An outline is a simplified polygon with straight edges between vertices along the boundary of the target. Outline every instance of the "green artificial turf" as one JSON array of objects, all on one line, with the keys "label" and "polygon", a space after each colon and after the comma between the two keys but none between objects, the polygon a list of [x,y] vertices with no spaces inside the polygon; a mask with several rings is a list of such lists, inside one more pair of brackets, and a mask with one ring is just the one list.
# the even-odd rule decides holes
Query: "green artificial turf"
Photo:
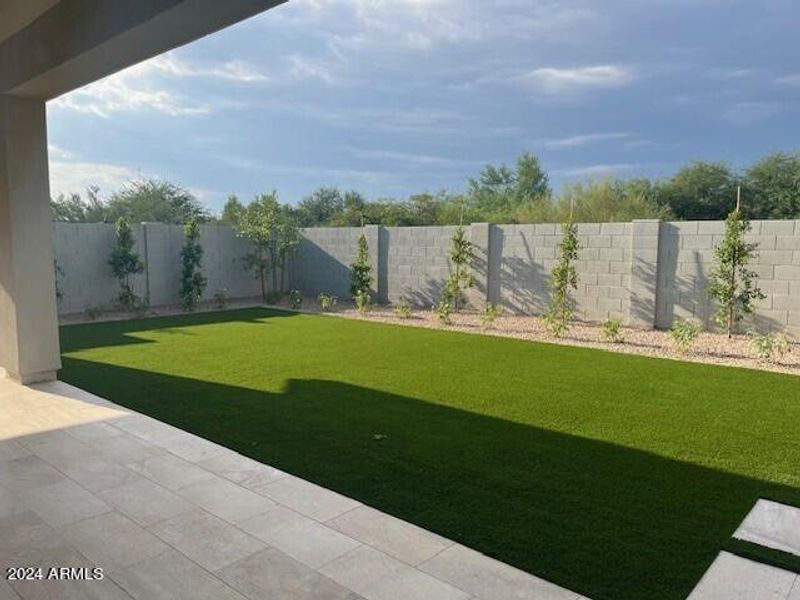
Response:
[{"label": "green artificial turf", "polygon": [[594,350],[326,317],[253,309],[221,313],[62,327],[64,380],[347,495],[597,600],[683,600],[760,496],[800,506],[800,380],[790,376],[602,352]]}]

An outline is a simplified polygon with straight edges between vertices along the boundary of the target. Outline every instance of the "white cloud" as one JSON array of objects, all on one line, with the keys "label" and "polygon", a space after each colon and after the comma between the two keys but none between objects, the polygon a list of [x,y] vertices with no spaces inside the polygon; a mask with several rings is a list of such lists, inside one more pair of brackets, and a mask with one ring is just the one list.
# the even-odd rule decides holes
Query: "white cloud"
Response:
[{"label": "white cloud", "polygon": [[582,134],[558,138],[553,138],[542,140],[544,146],[551,149],[564,149],[581,147],[600,142],[633,138],[633,134],[625,132],[610,132],[608,133],[594,133]]},{"label": "white cloud", "polygon": [[780,77],[776,81],[779,85],[796,86],[800,86],[800,73],[796,73]]},{"label": "white cloud", "polygon": [[623,87],[631,83],[635,78],[633,71],[625,67],[617,65],[598,65],[594,66],[569,68],[538,68],[525,73],[512,76],[509,80],[527,85],[542,93],[555,95],[575,93],[592,89],[610,89]]},{"label": "white cloud", "polygon": [[55,158],[49,162],[51,195],[56,198],[59,194],[82,193],[91,186],[99,186],[102,195],[106,196],[133,180],[152,175],[126,166],[106,163],[75,160],[66,160]]},{"label": "white cloud", "polygon": [[352,155],[357,158],[367,160],[387,161],[401,163],[407,163],[413,165],[425,165],[441,167],[454,166],[477,165],[484,163],[477,161],[469,161],[449,158],[440,156],[410,153],[382,150],[370,150],[354,148],[348,148]]},{"label": "white cloud", "polygon": [[640,165],[629,163],[617,163],[613,164],[597,164],[558,170],[554,172],[569,178],[594,178],[611,176],[620,172],[632,170],[640,167]]},{"label": "white cloud", "polygon": [[730,104],[722,111],[722,118],[737,125],[747,125],[760,122],[773,116],[782,110],[782,106],[774,102],[751,101],[747,102],[738,102]]},{"label": "white cloud", "polygon": [[129,68],[53,100],[51,106],[106,118],[116,113],[151,110],[172,116],[195,116],[208,114],[213,111],[209,103],[199,102],[173,90],[171,84],[175,79],[194,78],[214,79],[249,84],[267,81],[267,77],[246,63],[235,61],[221,63],[193,64],[180,59],[171,52]]}]

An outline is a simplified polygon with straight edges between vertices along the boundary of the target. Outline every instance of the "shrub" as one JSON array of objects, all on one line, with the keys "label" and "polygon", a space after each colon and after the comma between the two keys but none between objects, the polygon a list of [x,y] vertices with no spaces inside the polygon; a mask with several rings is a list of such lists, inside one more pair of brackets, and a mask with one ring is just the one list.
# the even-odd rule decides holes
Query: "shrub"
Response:
[{"label": "shrub", "polygon": [[570,325],[574,318],[574,302],[570,295],[570,290],[577,290],[577,273],[575,265],[580,247],[577,235],[577,227],[570,219],[562,225],[563,236],[559,246],[559,259],[551,274],[550,285],[552,294],[550,307],[543,317],[555,337],[560,337],[569,330]]},{"label": "shrub", "polygon": [[194,221],[190,221],[184,227],[185,241],[181,253],[182,268],[180,293],[182,308],[186,311],[193,311],[200,300],[206,288],[207,280],[200,271],[202,264],[203,249],[199,242],[200,232],[198,224]]},{"label": "shrub", "polygon": [[55,293],[57,302],[60,302],[64,296],[63,291],[61,285],[61,281],[64,275],[64,271],[55,258],[54,260],[54,273]]},{"label": "shrub", "polygon": [[464,290],[474,286],[474,278],[469,270],[469,264],[475,259],[471,242],[466,239],[466,232],[463,226],[459,225],[451,238],[450,259],[453,269],[445,284],[442,300],[450,304],[453,311],[457,313],[465,302]]},{"label": "shrub", "polygon": [[623,343],[625,339],[620,330],[622,325],[618,319],[608,319],[603,322],[601,332],[602,337],[606,342],[613,343]]},{"label": "shrub", "polygon": [[401,297],[398,302],[395,306],[393,311],[396,316],[402,319],[407,319],[412,316],[412,312],[410,304],[405,297]]},{"label": "shrub", "polygon": [[135,242],[130,226],[125,218],[120,218],[116,223],[116,241],[109,260],[114,276],[118,279],[120,290],[118,296],[118,303],[121,309],[128,311],[135,310],[141,303],[140,299],[133,291],[130,281],[130,276],[144,271],[144,265],[138,255],[133,250]]},{"label": "shrub", "polygon": [[503,308],[500,304],[487,303],[481,319],[483,325],[486,327],[490,326],[503,312]]},{"label": "shrub", "polygon": [[453,307],[449,300],[443,297],[433,308],[439,320],[440,324],[447,326],[452,324],[451,316],[453,311]]},{"label": "shrub", "polygon": [[371,310],[372,304],[372,300],[370,295],[368,291],[360,290],[355,294],[354,301],[357,310],[361,315],[365,314]]},{"label": "shrub", "polygon": [[225,309],[228,304],[229,300],[227,290],[227,288],[220,288],[214,295],[214,304],[216,308],[221,310]]},{"label": "shrub", "polygon": [[318,296],[318,300],[321,310],[325,312],[329,312],[333,310],[336,306],[338,302],[338,298],[334,295],[325,293],[320,293]]},{"label": "shrub", "polygon": [[774,333],[762,334],[752,333],[750,345],[757,357],[763,360],[768,360],[779,364],[783,359],[791,350],[791,345],[786,335],[781,333]]},{"label": "shrub", "polygon": [[692,348],[700,332],[700,326],[694,321],[686,319],[679,319],[675,321],[670,329],[669,334],[673,341],[675,348],[682,354],[688,353]]},{"label": "shrub", "polygon": [[[372,276],[369,255],[369,251],[366,237],[363,232],[358,239],[357,246],[357,256],[355,261],[351,266],[351,296],[358,307],[360,302],[366,307],[369,303],[368,299],[364,305],[364,302],[369,296],[373,280]],[[358,299],[361,295],[361,300]]]},{"label": "shrub", "polygon": [[105,311],[105,307],[100,305],[94,306],[90,305],[85,307],[84,312],[89,319],[93,321],[98,319],[103,315]]},{"label": "shrub", "polygon": [[289,301],[291,308],[297,310],[302,306],[304,299],[303,295],[298,289],[292,289],[289,294]]},{"label": "shrub", "polygon": [[746,267],[758,244],[746,243],[744,238],[750,228],[749,221],[744,218],[737,203],[736,209],[730,213],[725,222],[725,234],[722,242],[714,248],[715,264],[711,272],[711,284],[708,290],[709,296],[718,302],[719,307],[714,316],[715,322],[726,330],[729,338],[731,338],[743,316],[754,312],[753,300],[766,298],[756,283],[757,274]]}]

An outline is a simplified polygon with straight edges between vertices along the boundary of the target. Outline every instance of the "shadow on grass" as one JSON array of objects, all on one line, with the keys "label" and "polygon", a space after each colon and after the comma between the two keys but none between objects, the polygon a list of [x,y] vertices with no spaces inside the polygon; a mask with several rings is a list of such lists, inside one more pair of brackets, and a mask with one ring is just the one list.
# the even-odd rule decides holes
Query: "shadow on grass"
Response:
[{"label": "shadow on grass", "polygon": [[502,420],[378,391],[322,380],[292,380],[282,393],[276,394],[64,357],[63,380],[182,428],[470,546],[496,558],[598,600],[684,599],[760,495],[800,505],[800,491],[664,458],[641,451]]},{"label": "shadow on grass", "polygon": [[264,324],[266,319],[270,319],[297,316],[296,312],[262,308],[247,308],[235,310],[185,314],[132,320],[123,320],[67,325],[60,327],[61,346],[72,351],[85,350],[100,346],[105,347],[150,343],[150,341],[130,334],[157,330],[159,334],[178,335],[195,335],[186,328],[199,325],[214,325],[235,322]]}]

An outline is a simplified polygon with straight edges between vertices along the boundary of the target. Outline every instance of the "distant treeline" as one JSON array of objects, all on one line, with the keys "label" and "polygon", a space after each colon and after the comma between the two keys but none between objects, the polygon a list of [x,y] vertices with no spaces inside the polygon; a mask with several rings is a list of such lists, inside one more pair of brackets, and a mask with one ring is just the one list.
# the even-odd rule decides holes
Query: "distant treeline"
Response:
[{"label": "distant treeline", "polygon": [[[358,191],[345,191],[323,186],[296,204],[285,204],[285,210],[298,226],[358,226],[362,224],[381,224],[389,226],[450,225],[461,222],[526,223],[563,222],[572,210],[575,220],[582,222],[609,222],[648,218],[683,220],[723,220],[734,206],[737,188],[741,186],[744,211],[750,219],[800,219],[800,153],[771,153],[740,172],[725,163],[699,161],[686,165],[670,177],[661,179],[637,178],[631,179],[609,178],[565,185],[557,194],[552,190],[549,177],[536,156],[526,153],[520,156],[513,167],[488,165],[474,178],[470,179],[465,192],[420,193],[401,200],[388,198],[368,199]],[[98,198],[98,188],[90,188],[83,197],[78,194],[62,195],[52,202],[55,220],[73,222],[113,222],[124,215],[130,222],[186,223],[190,220],[235,224],[246,204],[234,196],[229,197],[221,214],[213,216],[192,193],[176,185],[158,180],[135,181],[112,194],[107,202]]]}]

